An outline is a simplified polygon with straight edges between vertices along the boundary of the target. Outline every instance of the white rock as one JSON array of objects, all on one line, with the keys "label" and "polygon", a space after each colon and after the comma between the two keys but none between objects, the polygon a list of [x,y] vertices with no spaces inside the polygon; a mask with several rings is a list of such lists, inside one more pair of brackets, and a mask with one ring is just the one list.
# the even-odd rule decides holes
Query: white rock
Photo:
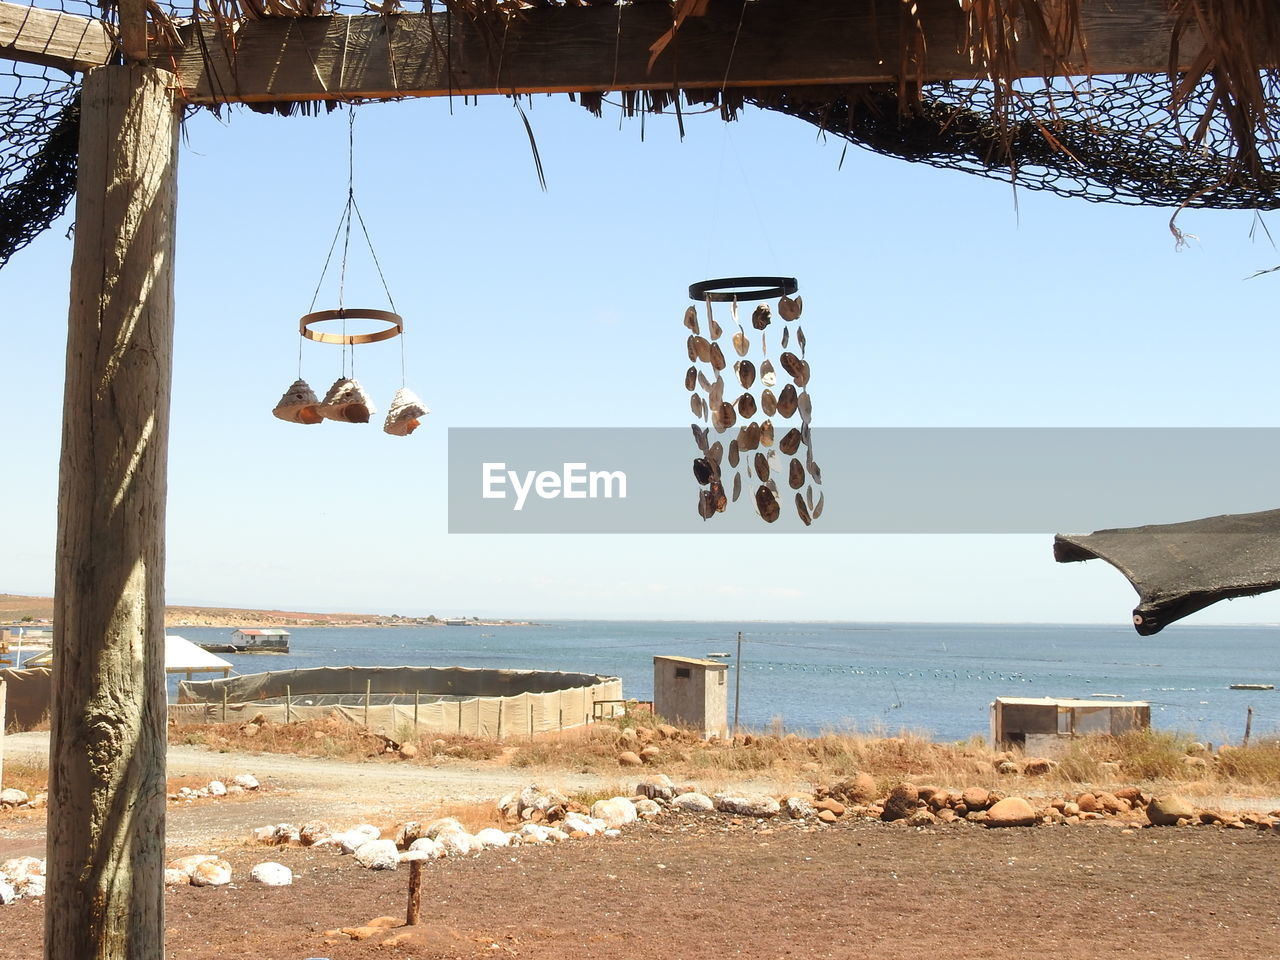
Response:
[{"label": "white rock", "polygon": [[245,790],[259,790],[260,784],[256,777],[251,774],[238,774],[233,779],[233,784],[240,787]]},{"label": "white rock", "polygon": [[395,870],[399,862],[399,852],[393,841],[386,839],[374,839],[362,844],[355,852],[355,860],[359,865],[368,869],[379,870]]},{"label": "white rock", "polygon": [[18,882],[17,887],[21,896],[29,898],[37,898],[45,896],[46,886],[46,877],[42,874],[31,874],[25,880]]},{"label": "white rock", "polygon": [[528,822],[521,825],[517,832],[519,836],[532,842],[548,842],[553,829],[542,824]]},{"label": "white rock", "polygon": [[188,875],[181,870],[170,868],[166,868],[164,872],[164,884],[167,886],[188,884],[190,879]]},{"label": "white rock", "polygon": [[191,875],[191,884],[195,886],[219,886],[229,884],[232,878],[232,867],[227,861],[214,857],[197,865]]},{"label": "white rock", "polygon": [[463,829],[440,832],[435,838],[440,847],[443,856],[450,857],[466,856],[474,851],[473,837]]},{"label": "white rock", "polygon": [[450,831],[459,831],[466,832],[462,824],[453,817],[445,817],[429,822],[421,828],[419,836],[436,839],[441,832]]},{"label": "white rock", "polygon": [[228,795],[237,795],[242,794],[245,792],[244,788],[233,783],[233,784],[227,786],[226,789]]},{"label": "white rock", "polygon": [[215,797],[221,797],[227,795],[227,787],[222,781],[214,780],[209,783],[206,788],[209,795]]},{"label": "white rock", "polygon": [[0,863],[0,874],[14,883],[20,884],[31,876],[43,876],[45,872],[45,861],[35,857],[25,856],[10,859]]},{"label": "white rock", "polygon": [[211,855],[193,855],[173,860],[168,864],[168,868],[180,871],[185,877],[190,878],[196,869],[200,864],[218,860],[218,856]]},{"label": "white rock", "polygon": [[380,839],[381,833],[378,828],[368,824],[362,824],[351,828],[343,833],[335,835],[341,846],[344,853],[353,853],[366,843]]},{"label": "white rock", "polygon": [[563,822],[563,829],[569,832],[580,832],[592,837],[600,832],[601,828],[594,819],[577,813],[570,813]]},{"label": "white rock", "polygon": [[473,844],[482,849],[509,846],[511,841],[511,835],[496,828],[486,828],[477,832],[473,838]]},{"label": "white rock", "polygon": [[717,795],[714,800],[716,808],[723,812],[745,816],[764,817],[774,816],[780,812],[781,807],[777,800],[771,797],[761,795],[748,797]]},{"label": "white rock", "polygon": [[715,808],[715,804],[710,797],[698,792],[678,794],[671,802],[672,806],[678,809],[691,812],[712,812]]},{"label": "white rock", "polygon": [[301,845],[300,830],[295,824],[282,823],[276,825],[272,841],[275,845],[287,845],[292,844],[297,845]]},{"label": "white rock", "polygon": [[636,821],[639,817],[635,803],[626,797],[614,797],[609,799],[597,801],[591,808],[591,813],[593,817],[604,821],[608,828],[617,828]]},{"label": "white rock", "polygon": [[663,810],[662,806],[652,799],[642,798],[634,802],[638,816],[643,819],[650,820],[657,818],[662,814]]},{"label": "white rock", "polygon": [[418,854],[423,854],[429,859],[437,859],[445,855],[440,845],[436,840],[426,837],[420,837],[411,843],[407,852]]},{"label": "white rock", "polygon": [[14,886],[6,881],[0,879],[0,905],[7,905],[12,903],[18,899],[18,894]]},{"label": "white rock", "polygon": [[785,807],[789,816],[794,819],[806,819],[816,816],[817,811],[809,801],[801,797],[792,796],[785,799]]},{"label": "white rock", "polygon": [[292,884],[293,876],[291,869],[284,865],[277,862],[263,862],[254,866],[250,872],[249,880],[269,886],[286,886]]},{"label": "white rock", "polygon": [[0,806],[16,806],[29,802],[29,795],[25,792],[16,788],[7,788],[0,791]]},{"label": "white rock", "polygon": [[558,828],[548,828],[546,836],[549,841],[554,842],[561,842],[569,839],[569,834]]},{"label": "white rock", "polygon": [[275,844],[275,826],[263,826],[255,828],[252,832],[252,836],[256,842],[267,844]]},{"label": "white rock", "polygon": [[621,830],[614,828],[610,828],[603,831],[603,835],[608,838],[615,838],[621,836]]}]

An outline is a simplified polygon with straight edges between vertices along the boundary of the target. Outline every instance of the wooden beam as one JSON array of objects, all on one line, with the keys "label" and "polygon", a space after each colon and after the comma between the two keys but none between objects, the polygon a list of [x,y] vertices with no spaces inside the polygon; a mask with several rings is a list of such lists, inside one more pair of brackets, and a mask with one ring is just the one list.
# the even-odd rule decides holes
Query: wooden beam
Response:
[{"label": "wooden beam", "polygon": [[[671,26],[670,8],[661,2],[606,6],[529,8],[486,30],[466,18],[436,14],[257,20],[240,25],[233,56],[210,25],[186,28],[186,45],[174,62],[182,97],[188,102],[302,100],[470,94],[605,91],[679,87],[689,89],[895,82],[901,70],[899,37],[905,7],[901,0],[755,0],[744,7],[733,0],[713,0],[706,16],[689,18],[650,70],[650,45]],[[1087,43],[1087,58],[1078,44],[1065,54],[1068,75],[1163,72],[1168,66],[1172,25],[1165,0],[1081,0],[1081,34]],[[923,74],[929,80],[973,79],[983,76],[961,49],[965,21],[956,0],[918,0],[928,42]],[[1025,28],[1014,59],[1019,76],[1042,76],[1049,68]],[[1180,45],[1187,62],[1202,44],[1192,33]]]},{"label": "wooden beam", "polygon": [[166,718],[164,659],[164,531],[173,316],[173,266],[178,116],[170,76],[146,66],[106,66],[87,73],[83,90],[59,488],[48,832],[48,883],[44,947],[46,960],[162,960]]},{"label": "wooden beam", "polygon": [[105,64],[113,54],[115,45],[103,21],[20,4],[0,2],[0,57],[70,71],[80,71]]}]

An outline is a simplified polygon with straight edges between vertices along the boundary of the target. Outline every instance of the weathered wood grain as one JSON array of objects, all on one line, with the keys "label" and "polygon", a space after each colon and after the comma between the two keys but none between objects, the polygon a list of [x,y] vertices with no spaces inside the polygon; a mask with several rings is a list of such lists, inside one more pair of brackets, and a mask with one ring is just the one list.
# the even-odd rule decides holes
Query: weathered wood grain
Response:
[{"label": "weathered wood grain", "polygon": [[[713,1],[706,17],[689,18],[650,71],[650,46],[671,24],[666,4],[530,8],[496,27],[483,28],[461,18],[424,14],[260,20],[241,25],[233,58],[211,28],[187,28],[187,45],[175,61],[182,98],[188,102],[300,100],[465,94],[601,91],[681,87],[691,89],[894,82],[903,68],[899,58],[902,0],[758,0],[745,6]],[[1164,0],[1082,0],[1081,30],[1088,52],[1078,42],[1062,55],[1070,75],[1163,72],[1168,66],[1172,25]],[[928,40],[923,75],[928,80],[973,79],[984,75],[961,50],[964,25],[956,0],[919,0]],[[1030,77],[1053,71],[1025,29],[1015,53],[1015,73]],[[1189,60],[1202,44],[1194,34],[1182,42],[1182,56]]]},{"label": "weathered wood grain", "polygon": [[0,2],[0,58],[71,70],[83,70],[106,63],[113,53],[114,45],[105,25],[100,21],[25,5]]},{"label": "weathered wood grain", "polygon": [[45,956],[50,960],[162,960],[166,726],[164,668],[164,528],[172,341],[176,147],[178,123],[170,76],[146,66],[107,66],[88,72],[83,93],[60,472],[55,598],[54,680],[49,795]]}]

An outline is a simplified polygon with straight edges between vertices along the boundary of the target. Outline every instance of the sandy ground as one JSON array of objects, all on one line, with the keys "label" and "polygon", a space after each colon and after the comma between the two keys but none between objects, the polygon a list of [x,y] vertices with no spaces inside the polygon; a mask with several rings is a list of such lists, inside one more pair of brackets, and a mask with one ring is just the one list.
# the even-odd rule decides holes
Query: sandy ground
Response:
[{"label": "sandy ground", "polygon": [[[381,915],[403,921],[408,871],[372,872],[328,851],[257,846],[245,839],[250,826],[322,814],[332,822],[353,822],[373,814],[425,814],[447,798],[491,798],[532,778],[526,771],[491,766],[424,768],[372,763],[352,765],[274,756],[218,754],[180,746],[170,751],[173,775],[214,775],[244,770],[265,778],[274,789],[233,800],[170,806],[170,852],[219,852],[235,866],[237,881],[225,888],[174,887],[167,892],[166,952],[170,958],[322,958],[523,956],[559,960],[652,955],[681,958],[872,958],[890,960],[936,956],[1008,960],[1037,956],[1068,960],[1103,957],[1280,960],[1280,833],[1216,828],[1150,828],[1127,833],[1107,823],[992,831],[966,823],[916,828],[862,821],[823,826],[677,814],[628,828],[622,837],[487,852],[476,857],[427,863],[422,925],[359,929]],[[39,957],[44,904],[25,900],[0,910],[0,958]],[[43,821],[33,814],[0,818],[0,859],[43,845]],[[269,858],[285,863],[297,872],[292,888],[266,888],[244,881],[251,866]],[[13,750],[39,750],[39,737],[14,738]],[[350,927],[364,939],[335,932]]]}]

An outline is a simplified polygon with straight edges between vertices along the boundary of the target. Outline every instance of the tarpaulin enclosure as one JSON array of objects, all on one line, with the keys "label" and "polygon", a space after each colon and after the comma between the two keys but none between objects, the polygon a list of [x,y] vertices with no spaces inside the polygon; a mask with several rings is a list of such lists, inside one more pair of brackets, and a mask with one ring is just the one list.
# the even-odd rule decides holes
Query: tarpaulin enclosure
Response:
[{"label": "tarpaulin enclosure", "polygon": [[1053,554],[1058,563],[1103,559],[1124,574],[1139,594],[1140,602],[1133,612],[1133,623],[1138,633],[1145,636],[1159,632],[1164,626],[1223,599],[1256,595],[1280,588],[1280,509],[1247,514],[1223,515],[1185,522],[1096,531],[1087,535],[1056,535]]},{"label": "tarpaulin enclosure", "polygon": [[51,700],[51,670],[47,668],[0,669],[0,679],[7,683],[5,722],[6,728],[16,730],[28,729],[39,723],[49,712]]},{"label": "tarpaulin enclosure", "polygon": [[[393,736],[408,729],[496,737],[546,732],[591,723],[595,702],[622,700],[622,684],[618,678],[576,673],[449,667],[325,667],[271,672],[209,681],[184,681],[179,684],[179,703],[170,707],[170,718],[199,722],[242,721],[261,715],[274,722],[320,718],[335,713]],[[613,714],[612,702],[604,716]]]}]

